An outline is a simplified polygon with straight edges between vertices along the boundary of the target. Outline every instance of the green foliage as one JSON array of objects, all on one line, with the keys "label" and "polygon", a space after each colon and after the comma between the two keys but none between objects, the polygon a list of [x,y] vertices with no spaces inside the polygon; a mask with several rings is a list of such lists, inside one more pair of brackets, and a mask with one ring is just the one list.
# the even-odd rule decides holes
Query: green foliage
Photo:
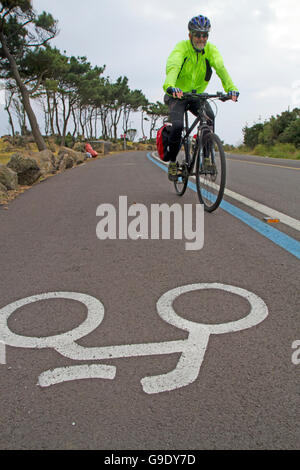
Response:
[{"label": "green foliage", "polygon": [[23,12],[28,12],[26,11],[32,10],[31,0],[1,0],[1,2],[3,9],[10,10],[18,8]]},{"label": "green foliage", "polygon": [[294,144],[288,143],[277,143],[272,146],[268,146],[264,144],[260,144],[256,146],[252,154],[260,156],[268,156],[274,158],[289,158],[296,159],[300,158],[300,151],[296,148]]},{"label": "green foliage", "polygon": [[[130,139],[135,140],[136,130],[128,131],[131,125],[130,114],[142,110],[142,133],[145,134],[143,127],[144,120],[150,121],[150,139],[158,119],[168,114],[168,107],[159,102],[149,103],[142,90],[130,89],[127,76],[120,76],[115,82],[103,76],[105,66],[92,66],[86,57],[71,57],[50,46],[48,42],[57,34],[57,22],[50,13],[44,11],[40,14],[36,13],[30,0],[1,0],[0,17],[0,78],[6,79],[7,85],[11,92],[9,106],[14,110],[23,100],[22,89],[33,99],[38,99],[44,113],[44,127],[46,135],[54,135],[62,145],[71,145],[73,136],[68,135],[69,121],[75,126],[74,135],[79,134],[90,139],[102,133],[104,139],[117,139],[117,127],[122,125],[123,133],[130,134]],[[9,59],[12,55],[16,65],[13,72]],[[102,129],[99,131],[97,126],[101,119]],[[26,113],[33,115],[33,111],[26,109]],[[24,107],[20,106],[19,116]],[[12,119],[11,124],[13,135],[14,131]],[[26,121],[24,112],[21,117]],[[17,69],[19,78],[15,78]],[[19,86],[22,81],[24,86]]]},{"label": "green foliage", "polygon": [[280,136],[280,141],[285,143],[292,142],[296,145],[296,147],[300,148],[300,119],[298,118],[290,123],[282,133]]},{"label": "green foliage", "polygon": [[65,140],[65,146],[69,148],[73,148],[73,147],[75,143],[75,139],[70,133],[70,132],[66,135]]},{"label": "green foliage", "polygon": [[[251,149],[255,148],[258,153],[261,149],[265,149],[281,143],[291,144],[295,147],[300,147],[300,108],[296,108],[291,111],[286,111],[275,117],[273,116],[262,124],[256,124],[251,127],[246,126],[243,130],[244,136],[244,144]],[[260,144],[263,147],[259,147]]]},{"label": "green foliage", "polygon": [[26,0],[9,0],[5,1],[1,1],[2,8],[0,11],[0,56],[1,78],[15,78],[11,69],[11,64],[8,60],[8,58],[4,52],[5,46],[16,63],[16,66],[21,70],[24,63],[24,59],[30,48],[44,45],[57,34],[57,21],[53,18],[51,14],[44,12],[38,16],[34,10],[30,1]]},{"label": "green foliage", "polygon": [[276,140],[276,136],[274,130],[274,123],[272,121],[265,123],[262,130],[259,134],[258,139],[259,144],[274,145]]},{"label": "green foliage", "polygon": [[237,147],[227,146],[226,151],[239,154],[263,156],[274,158],[300,159],[300,150],[294,144],[288,143],[283,143],[277,142],[276,144],[269,146],[265,144],[260,144],[256,145],[254,149],[252,149],[244,145],[241,145]]},{"label": "green foliage", "polygon": [[150,105],[148,107],[147,114],[151,116],[156,116],[163,117],[168,115],[168,106],[158,101],[155,103],[150,103]]},{"label": "green foliage", "polygon": [[57,22],[56,22],[51,14],[44,11],[39,16],[33,20],[34,23],[37,28],[41,28],[46,31],[52,33],[56,32],[56,28]]},{"label": "green foliage", "polygon": [[244,138],[244,144],[249,147],[253,148],[258,144],[258,140],[260,132],[262,132],[263,128],[263,124],[255,124],[254,126],[250,127],[245,126],[243,130]]}]

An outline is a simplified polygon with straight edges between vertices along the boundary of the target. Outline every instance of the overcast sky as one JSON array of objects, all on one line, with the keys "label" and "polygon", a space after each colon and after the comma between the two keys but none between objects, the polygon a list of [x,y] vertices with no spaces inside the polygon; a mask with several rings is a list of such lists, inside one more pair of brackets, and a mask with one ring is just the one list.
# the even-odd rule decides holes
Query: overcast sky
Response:
[{"label": "overcast sky", "polygon": [[[34,8],[39,12],[48,11],[58,20],[60,33],[51,43],[69,55],[81,56],[85,55],[93,65],[106,65],[105,75],[113,80],[120,76],[128,76],[130,89],[141,89],[150,102],[163,101],[163,92],[162,87],[165,77],[165,66],[167,58],[176,43],[188,37],[187,25],[190,18],[200,13],[211,18],[212,28],[209,41],[217,46],[223,57],[225,65],[241,95],[238,103],[229,102],[225,103],[218,102],[217,132],[226,143],[236,144],[242,142],[242,129],[246,123],[252,125],[260,119],[263,121],[271,116],[300,105],[300,36],[299,32],[300,10],[300,0],[204,0],[200,2],[196,0],[85,0],[33,0]],[[222,85],[215,73],[206,91],[212,92],[222,90]],[[8,127],[2,105],[0,112],[0,134],[7,133]]]}]

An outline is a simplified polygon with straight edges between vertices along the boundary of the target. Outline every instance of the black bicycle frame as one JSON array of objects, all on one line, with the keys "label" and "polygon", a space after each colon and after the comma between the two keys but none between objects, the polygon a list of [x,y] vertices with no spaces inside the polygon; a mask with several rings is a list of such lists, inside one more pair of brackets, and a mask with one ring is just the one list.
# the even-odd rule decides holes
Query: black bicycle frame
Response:
[{"label": "black bicycle frame", "polygon": [[188,109],[184,112],[185,126],[185,130],[186,132],[181,142],[181,146],[183,145],[185,150],[185,154],[187,158],[187,163],[189,172],[191,172],[194,166],[196,158],[196,154],[197,146],[191,160],[190,156],[189,145],[190,145],[189,138],[190,135],[197,125],[200,123],[200,127],[201,131],[200,136],[200,140],[199,144],[200,146],[205,129],[209,132],[213,132],[211,128],[208,124],[204,116],[204,102],[199,104],[201,105],[198,115],[193,123],[189,129],[188,124]]}]

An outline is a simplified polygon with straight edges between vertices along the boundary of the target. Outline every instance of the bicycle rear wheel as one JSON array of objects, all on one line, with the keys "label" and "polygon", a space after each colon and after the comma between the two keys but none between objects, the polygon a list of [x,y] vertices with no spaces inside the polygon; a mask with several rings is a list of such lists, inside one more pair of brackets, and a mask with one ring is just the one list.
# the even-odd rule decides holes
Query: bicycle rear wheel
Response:
[{"label": "bicycle rear wheel", "polygon": [[197,191],[200,203],[204,203],[204,209],[208,212],[212,212],[218,208],[222,200],[226,182],[226,165],[225,154],[222,143],[217,135],[212,133],[209,133],[203,136],[201,146],[198,151],[196,167],[196,181]]},{"label": "bicycle rear wheel", "polygon": [[184,151],[180,151],[178,156],[177,159],[177,164],[179,176],[178,175],[178,180],[174,182],[174,184],[177,195],[182,196],[185,192],[187,187],[189,176],[187,164],[185,159],[185,155]]}]

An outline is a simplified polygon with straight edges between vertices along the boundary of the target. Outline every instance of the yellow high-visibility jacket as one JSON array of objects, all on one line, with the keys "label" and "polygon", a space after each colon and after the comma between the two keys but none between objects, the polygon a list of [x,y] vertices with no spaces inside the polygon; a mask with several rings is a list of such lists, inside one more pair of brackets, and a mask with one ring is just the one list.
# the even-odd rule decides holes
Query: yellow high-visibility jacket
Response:
[{"label": "yellow high-visibility jacket", "polygon": [[179,88],[184,92],[190,92],[195,89],[199,93],[203,93],[208,84],[212,74],[212,68],[215,70],[221,81],[225,92],[234,91],[238,91],[227,71],[224,65],[222,57],[216,46],[208,42],[202,52],[197,52],[193,47],[190,40],[185,40],[178,43],[168,57],[166,68],[166,78],[163,86],[164,92],[169,87],[174,87]]}]

